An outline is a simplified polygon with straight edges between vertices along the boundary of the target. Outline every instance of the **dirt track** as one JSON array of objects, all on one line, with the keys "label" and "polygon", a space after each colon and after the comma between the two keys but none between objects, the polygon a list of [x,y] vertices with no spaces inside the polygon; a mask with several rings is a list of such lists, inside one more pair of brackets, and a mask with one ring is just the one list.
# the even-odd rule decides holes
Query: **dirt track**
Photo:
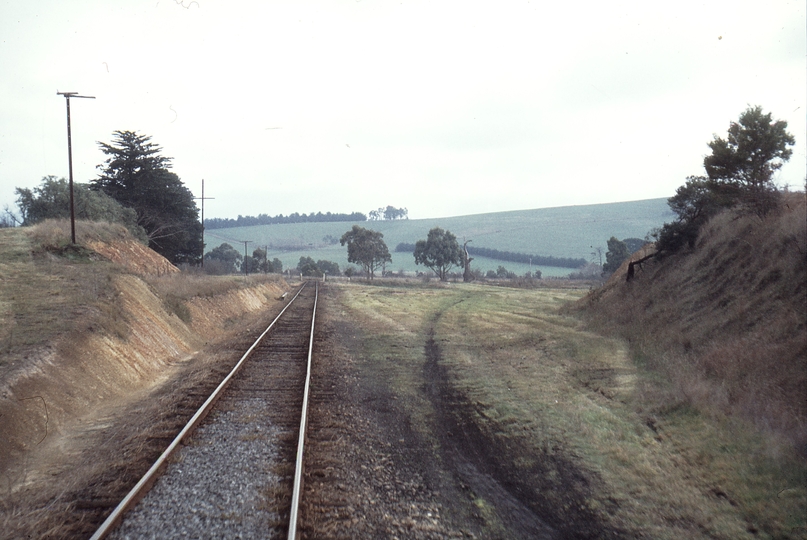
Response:
[{"label": "dirt track", "polygon": [[[412,404],[390,384],[390,373],[376,369],[362,355],[364,337],[358,327],[339,316],[335,290],[327,293],[320,331],[325,350],[320,350],[314,376],[314,400],[310,429],[302,528],[305,538],[435,538],[458,537],[495,538],[607,538],[619,535],[604,529],[594,516],[587,513],[582,501],[588,482],[585,476],[557,453],[543,456],[527,474],[507,468],[526,448],[508,447],[486,436],[475,424],[475,409],[454,386],[441,362],[440,349],[432,331],[422,346],[422,387],[418,391],[432,411],[427,425],[414,425]],[[540,497],[542,490],[558,491],[549,497]]]}]

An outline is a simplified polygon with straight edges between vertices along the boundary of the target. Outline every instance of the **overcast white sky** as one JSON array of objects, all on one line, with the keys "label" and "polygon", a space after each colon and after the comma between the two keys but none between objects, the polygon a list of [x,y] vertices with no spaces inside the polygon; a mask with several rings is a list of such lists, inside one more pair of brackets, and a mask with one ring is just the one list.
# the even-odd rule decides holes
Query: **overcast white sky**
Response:
[{"label": "overcast white sky", "polygon": [[44,175],[68,176],[65,103],[56,90],[96,96],[97,100],[71,100],[75,181],[88,182],[104,158],[95,141],[110,142],[114,130],[131,130],[150,136],[173,160],[173,169],[197,197],[205,178],[205,217],[312,212],[366,212],[382,206],[408,207],[411,219],[672,196],[688,175],[703,174],[702,162],[713,134],[722,136],[748,105],[759,105],[787,123],[796,140],[793,157],[778,176],[778,183],[804,187],[807,97],[807,20],[804,0],[666,2],[630,1],[539,2],[397,1],[78,0],[0,0],[0,205],[14,206],[14,187],[36,187]]}]

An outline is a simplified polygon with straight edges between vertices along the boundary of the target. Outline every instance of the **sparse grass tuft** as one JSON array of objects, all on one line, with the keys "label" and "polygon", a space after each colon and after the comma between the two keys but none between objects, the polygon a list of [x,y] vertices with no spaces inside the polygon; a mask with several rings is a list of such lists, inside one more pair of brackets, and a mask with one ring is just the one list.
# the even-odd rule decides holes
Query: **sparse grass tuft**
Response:
[{"label": "sparse grass tuft", "polygon": [[163,299],[163,300],[168,310],[173,313],[181,320],[187,324],[192,324],[192,319],[191,312],[181,298],[168,294]]}]

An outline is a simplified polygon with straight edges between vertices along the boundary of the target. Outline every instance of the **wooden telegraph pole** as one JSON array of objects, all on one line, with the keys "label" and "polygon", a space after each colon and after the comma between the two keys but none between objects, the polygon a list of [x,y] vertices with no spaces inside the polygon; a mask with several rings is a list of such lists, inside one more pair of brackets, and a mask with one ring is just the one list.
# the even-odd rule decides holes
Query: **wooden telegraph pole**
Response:
[{"label": "wooden telegraph pole", "polygon": [[73,178],[72,155],[71,127],[70,104],[70,98],[80,98],[95,99],[95,96],[84,96],[80,95],[76,92],[59,92],[57,89],[57,95],[61,95],[65,97],[66,101],[67,121],[68,149],[69,171],[69,205],[71,225],[71,243],[76,245],[75,220],[74,199]]},{"label": "wooden telegraph pole", "polygon": [[203,252],[201,260],[201,268],[204,269],[204,246],[205,248],[204,239],[204,232],[205,228],[204,215],[204,201],[206,200],[215,199],[213,198],[204,196],[204,179],[202,179],[201,197],[193,197],[197,200],[201,200],[201,219],[203,239]]}]

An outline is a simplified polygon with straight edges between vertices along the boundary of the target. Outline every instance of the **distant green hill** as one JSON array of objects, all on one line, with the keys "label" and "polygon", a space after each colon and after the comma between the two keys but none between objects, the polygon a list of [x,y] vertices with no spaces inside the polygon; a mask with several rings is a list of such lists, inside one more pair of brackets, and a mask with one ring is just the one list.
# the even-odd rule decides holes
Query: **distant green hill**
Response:
[{"label": "distant green hill", "polygon": [[[622,239],[631,237],[642,238],[652,229],[672,219],[666,198],[638,201],[503,212],[444,218],[392,221],[371,221],[357,222],[359,226],[382,232],[394,260],[387,270],[412,272],[428,270],[421,266],[415,266],[413,255],[393,252],[400,242],[413,243],[426,237],[429,230],[435,226],[450,230],[460,241],[471,240],[473,246],[538,255],[591,260],[594,248],[600,247],[605,253],[607,240],[612,236]],[[309,256],[316,260],[336,261],[342,269],[348,265],[346,249],[337,241],[354,224],[345,222],[280,224],[209,230],[205,232],[206,252],[226,241],[243,253],[244,241],[248,241],[247,250],[250,255],[256,247],[268,246],[269,258],[279,257],[285,268],[295,267],[301,256]],[[482,271],[494,270],[500,265],[521,275],[531,268],[527,265],[478,257],[471,264]],[[540,269],[545,277],[567,275],[573,270],[553,267],[533,266],[533,270]],[[329,243],[328,237],[337,240],[335,244]]]}]

